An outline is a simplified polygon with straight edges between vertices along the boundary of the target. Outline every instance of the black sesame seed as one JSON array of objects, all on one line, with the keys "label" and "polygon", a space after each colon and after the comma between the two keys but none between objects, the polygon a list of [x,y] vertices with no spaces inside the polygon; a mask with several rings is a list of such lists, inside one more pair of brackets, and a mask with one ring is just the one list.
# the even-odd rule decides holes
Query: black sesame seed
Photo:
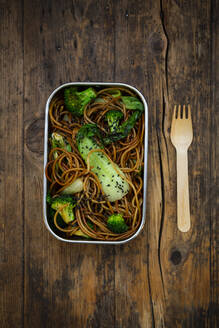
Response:
[{"label": "black sesame seed", "polygon": [[111,184],[107,184],[108,188],[110,185]]}]

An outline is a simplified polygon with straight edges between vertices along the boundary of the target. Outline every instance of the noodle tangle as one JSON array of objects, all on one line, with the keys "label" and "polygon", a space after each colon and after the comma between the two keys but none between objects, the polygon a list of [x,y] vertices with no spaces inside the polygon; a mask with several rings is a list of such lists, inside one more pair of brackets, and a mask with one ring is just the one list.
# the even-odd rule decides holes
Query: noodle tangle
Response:
[{"label": "noodle tangle", "polygon": [[[66,239],[79,238],[75,236],[79,230],[89,238],[96,240],[107,241],[114,241],[127,239],[135,233],[139,227],[142,219],[143,187],[144,147],[144,114],[139,119],[127,137],[107,145],[104,149],[92,150],[88,153],[87,164],[83,161],[76,144],[76,134],[82,125],[88,123],[94,123],[104,132],[108,131],[104,115],[113,108],[122,112],[125,120],[131,115],[131,111],[126,109],[120,98],[112,96],[113,88],[102,89],[98,92],[97,101],[90,102],[86,107],[82,118],[75,116],[65,109],[63,93],[59,92],[53,99],[50,104],[49,111],[49,132],[52,133],[56,132],[64,137],[71,146],[71,152],[58,147],[50,149],[48,156],[48,160],[45,172],[48,182],[49,191],[53,197],[60,195],[65,189],[75,181],[80,178],[83,183],[83,190],[73,195],[76,201],[76,205],[74,209],[75,220],[62,228],[58,223],[58,217],[60,209],[56,212],[53,218],[53,222],[57,230],[64,234]],[[91,153],[96,151],[104,153],[121,176],[121,174],[116,168],[115,163],[119,166],[120,170],[125,174],[125,178],[122,176],[128,183],[130,187],[129,192],[119,200],[113,202],[109,202],[103,192],[98,177],[91,170],[89,159]],[[113,233],[107,226],[107,218],[114,213],[120,213],[129,227],[127,231],[123,233]],[[125,88],[114,88],[125,94],[132,96],[136,96],[133,92]],[[92,222],[92,228],[88,223]]]}]

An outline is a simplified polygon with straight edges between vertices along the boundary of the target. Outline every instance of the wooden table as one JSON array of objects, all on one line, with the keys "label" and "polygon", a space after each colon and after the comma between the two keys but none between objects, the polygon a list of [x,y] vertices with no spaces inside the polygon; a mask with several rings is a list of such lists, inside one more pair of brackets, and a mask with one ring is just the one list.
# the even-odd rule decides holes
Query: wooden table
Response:
[{"label": "wooden table", "polygon": [[[1,105],[0,114],[0,260],[1,294],[0,309],[1,327],[17,328],[22,327],[126,328],[167,327],[216,327],[218,308],[218,258],[216,254],[218,225],[216,213],[218,207],[217,196],[218,149],[216,150],[216,124],[218,120],[218,58],[218,1],[144,0],[100,0],[30,1],[2,0],[0,6]],[[146,224],[143,231],[133,242],[120,246],[70,245],[57,241],[47,230],[43,222],[42,208],[43,146],[44,111],[47,98],[53,89],[63,83],[70,81],[91,81],[124,82],[137,87],[146,97],[149,108],[149,155],[147,205]],[[189,173],[192,228],[188,233],[181,233],[176,227],[176,182],[175,151],[170,140],[170,123],[174,104],[191,104],[194,129],[194,139],[189,151]]]}]

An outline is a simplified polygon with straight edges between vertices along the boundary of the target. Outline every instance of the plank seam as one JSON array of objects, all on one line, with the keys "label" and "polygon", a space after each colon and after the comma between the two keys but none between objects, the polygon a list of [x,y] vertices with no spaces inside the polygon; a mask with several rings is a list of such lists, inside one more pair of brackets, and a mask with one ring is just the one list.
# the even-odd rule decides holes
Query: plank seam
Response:
[{"label": "plank seam", "polygon": [[165,26],[164,19],[163,3],[162,0],[160,0],[160,14],[161,24],[165,38],[166,38],[166,44],[164,58],[164,68],[163,87],[163,107],[162,126],[162,131],[164,139],[167,155],[168,173],[170,173],[169,170],[170,167],[169,162],[169,155],[166,137],[165,134],[165,126],[164,124],[166,112],[166,103],[168,106],[169,100],[168,102],[169,97],[168,84],[169,86],[168,79],[168,64],[169,44],[169,39],[167,31]]},{"label": "plank seam", "polygon": [[[148,266],[147,270],[148,286],[150,299],[150,303],[152,318],[152,328],[155,328],[155,322],[154,311],[152,297],[151,286],[149,270],[150,266],[150,262],[149,249],[149,243],[147,246],[147,260]],[[147,226],[147,228],[147,233],[149,230]]]},{"label": "plank seam", "polygon": [[165,34],[166,41],[165,58],[164,57],[165,63],[165,68],[164,72],[165,76],[166,96],[167,99],[166,100],[168,99],[168,84],[169,86],[168,79],[168,63],[169,45],[169,39],[167,31],[165,26],[164,19],[163,2],[164,1],[160,0],[160,15],[161,23],[163,30],[164,36]]},{"label": "plank seam", "polygon": [[[214,196],[214,190],[213,193],[213,197],[209,196],[210,218],[209,222],[210,226],[210,243],[209,252],[210,258],[209,262],[210,278],[210,305],[209,309],[210,323],[212,327],[217,325],[218,298],[218,284],[215,282],[218,281],[218,263],[217,240],[218,224],[218,220],[216,219],[215,223],[213,222],[214,218],[213,217],[214,213],[212,208],[212,204],[217,204],[217,199],[213,200]],[[218,3],[217,1],[211,0],[210,5],[210,54],[211,60],[210,73],[210,77],[211,87],[210,85],[211,100],[210,105],[212,109],[217,106],[216,85],[217,80],[216,77],[216,64],[214,65],[216,61],[216,39],[214,45],[214,39],[213,37],[215,29],[215,35],[217,35],[218,25],[218,20],[216,15],[217,11]],[[210,143],[211,147],[210,156],[210,181],[217,183],[217,173],[214,174],[215,170],[217,171],[216,162],[217,164],[217,151],[215,146],[213,134],[211,134],[211,139]],[[211,131],[215,131],[217,122],[216,123],[217,117],[214,120],[212,115],[210,124],[211,128]],[[215,255],[213,250],[215,246]],[[214,228],[216,230],[213,232]],[[216,142],[216,136],[215,139]]]},{"label": "plank seam", "polygon": [[23,106],[23,121],[22,140],[22,210],[23,224],[22,228],[23,248],[23,252],[22,271],[23,275],[22,284],[23,293],[22,308],[22,325],[24,328],[25,301],[24,303],[25,293],[25,235],[24,231],[25,227],[25,222],[24,218],[25,214],[24,206],[25,202],[24,183],[24,134],[24,99],[25,101],[24,93],[24,0],[22,0],[22,5],[21,3],[22,9],[22,32],[21,30],[22,36],[22,44],[23,74],[22,78],[23,80],[22,82],[23,86],[23,100],[22,98]]},{"label": "plank seam", "polygon": [[164,298],[165,298],[165,294],[164,285],[163,275],[161,261],[161,241],[163,228],[164,222],[164,213],[165,215],[164,209],[165,199],[164,184],[164,180],[162,164],[161,151],[159,140],[158,132],[156,130],[157,138],[158,148],[159,162],[160,168],[161,186],[162,205],[161,210],[161,219],[159,232],[158,245],[158,260],[161,276],[162,285],[164,294]]}]

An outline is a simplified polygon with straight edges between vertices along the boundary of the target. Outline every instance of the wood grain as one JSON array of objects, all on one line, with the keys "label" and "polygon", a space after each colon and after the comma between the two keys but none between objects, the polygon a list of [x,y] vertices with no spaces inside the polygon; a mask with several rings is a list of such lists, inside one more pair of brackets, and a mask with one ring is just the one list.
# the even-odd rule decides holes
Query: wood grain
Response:
[{"label": "wood grain", "polygon": [[[49,327],[104,328],[217,327],[218,313],[218,254],[217,186],[219,154],[216,144],[218,119],[218,1],[141,0],[97,1],[86,0],[61,1],[39,0],[18,2],[11,0],[0,2],[0,56],[1,60],[0,135],[0,221],[0,278],[0,316],[4,327]],[[61,84],[70,81],[114,81],[128,83],[138,88],[146,97],[149,109],[149,136],[147,205],[146,224],[142,233],[132,242],[119,246],[68,245],[53,238],[45,228],[42,216],[43,144],[44,111],[47,98],[53,89]],[[170,129],[173,106],[181,103],[191,103],[194,132],[194,139],[188,154],[189,168],[191,219],[191,230],[183,235],[176,227],[176,154],[170,139]]]},{"label": "wood grain", "polygon": [[[41,210],[42,206],[42,150],[42,142],[36,148],[34,135],[38,135],[39,140],[42,136],[43,118],[46,100],[52,90],[61,83],[70,81],[91,80],[112,80],[112,71],[108,68],[112,66],[113,50],[113,37],[110,32],[112,24],[112,15],[110,6],[105,12],[103,2],[94,10],[92,2],[70,1],[54,4],[50,1],[40,1],[33,3],[25,0],[24,7],[24,59],[25,81],[25,97],[26,101],[24,109],[26,138],[25,151],[25,257],[25,326],[44,327],[64,326],[87,327],[106,327],[114,325],[114,250],[107,247],[84,246],[63,244],[54,239],[47,231],[42,220]],[[94,19],[94,15],[100,17],[98,21]],[[34,201],[32,195],[36,195]]]},{"label": "wood grain", "polygon": [[216,327],[218,324],[219,287],[219,251],[218,253],[219,245],[219,222],[218,218],[219,208],[219,156],[218,137],[219,115],[219,60],[218,56],[219,52],[219,42],[218,38],[219,30],[219,19],[218,15],[219,7],[219,1],[212,1],[211,31],[212,43],[212,49],[211,47],[212,55],[211,82],[211,87],[212,101],[211,103],[213,116],[212,116],[210,129],[215,132],[211,134],[210,159],[211,164],[210,169],[210,176],[211,182],[209,194],[208,204],[210,215],[210,225],[211,241],[210,252],[211,256],[210,261],[211,264],[210,269],[210,281],[211,297],[209,309],[210,322],[212,327]]},{"label": "wood grain", "polygon": [[0,91],[0,196],[0,296],[1,294],[0,309],[1,327],[21,327],[23,323],[23,77],[22,20],[22,8],[20,3],[15,1],[1,1],[0,8],[0,20],[1,24],[0,33],[0,59],[1,75],[0,82],[1,86]]},{"label": "wood grain", "polygon": [[[167,68],[168,76],[168,88],[169,104],[182,103],[190,103],[192,108],[193,131],[194,137],[188,153],[189,163],[190,196],[191,212],[191,229],[186,235],[175,232],[174,239],[169,245],[170,249],[169,257],[174,258],[173,254],[177,251],[180,261],[175,266],[175,273],[173,281],[169,281],[168,276],[165,277],[169,307],[167,324],[174,321],[177,325],[186,327],[195,326],[210,326],[209,315],[210,305],[210,274],[209,270],[210,262],[210,254],[209,250],[210,240],[210,219],[209,215],[210,209],[209,199],[210,187],[210,148],[212,132],[210,128],[213,108],[211,108],[210,72],[211,54],[209,50],[211,46],[210,27],[207,23],[210,19],[211,8],[209,2],[201,2],[198,6],[193,2],[188,3],[184,6],[180,3],[171,1],[171,5],[164,7],[164,17],[168,17],[168,21],[164,21],[166,32],[173,44],[169,43]],[[175,179],[169,179],[170,197],[175,205]],[[167,122],[165,131],[169,156],[174,156],[168,136],[169,125]],[[165,271],[170,273],[168,257],[164,258]],[[170,160],[170,172],[175,173],[175,163]],[[169,122],[171,113],[170,108],[166,113]],[[186,316],[182,319],[181,311],[187,312]],[[185,28],[192,23],[193,28]],[[166,224],[164,232],[169,228]],[[185,286],[181,289],[182,281]],[[205,16],[206,22],[202,21]],[[176,302],[178,298],[180,302]]]}]

